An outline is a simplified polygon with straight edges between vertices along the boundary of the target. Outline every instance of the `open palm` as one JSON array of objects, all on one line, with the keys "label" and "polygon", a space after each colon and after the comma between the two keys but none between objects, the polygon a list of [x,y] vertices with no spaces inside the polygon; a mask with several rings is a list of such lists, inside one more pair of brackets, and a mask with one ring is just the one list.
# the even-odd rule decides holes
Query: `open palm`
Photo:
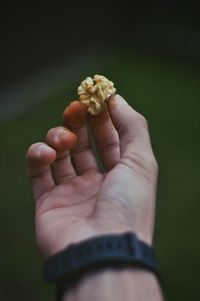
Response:
[{"label": "open palm", "polygon": [[[53,128],[48,132],[45,143],[40,142],[32,145],[27,152],[28,170],[32,185],[36,206],[36,233],[38,246],[45,258],[66,247],[71,243],[76,242],[105,233],[117,233],[127,231],[134,231],[146,242],[151,243],[154,223],[154,206],[156,185],[157,167],[151,146],[145,119],[128,105],[119,95],[110,98],[106,108],[99,116],[88,116],[86,106],[77,101],[72,102],[64,112],[64,127]],[[98,153],[105,168],[105,173],[101,173],[91,147],[87,126],[88,124],[93,135]]]}]

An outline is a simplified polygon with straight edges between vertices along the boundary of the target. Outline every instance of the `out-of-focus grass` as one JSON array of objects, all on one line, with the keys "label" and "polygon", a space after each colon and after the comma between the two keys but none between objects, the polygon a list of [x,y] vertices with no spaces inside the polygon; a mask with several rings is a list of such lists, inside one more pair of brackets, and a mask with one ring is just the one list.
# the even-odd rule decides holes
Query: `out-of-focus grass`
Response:
[{"label": "out-of-focus grass", "polygon": [[[163,279],[163,286],[168,300],[197,300],[200,295],[198,282],[200,243],[198,242],[199,216],[200,203],[199,172],[198,168],[200,161],[198,154],[200,144],[198,123],[200,108],[200,78],[199,65],[188,59],[168,57],[156,57],[149,55],[128,54],[123,52],[108,59],[101,71],[115,82],[118,92],[122,94],[135,109],[139,111],[147,117],[153,145],[160,169],[158,189],[156,231],[155,239],[158,260]],[[1,196],[0,209],[1,231],[1,267],[0,296],[1,300],[54,300],[53,289],[43,282],[41,271],[42,264],[37,253],[34,238],[34,207],[30,189],[26,174],[26,167],[25,156],[26,150],[31,143],[43,140],[48,129],[61,123],[61,114],[66,105],[67,101],[76,98],[76,90],[79,78],[72,88],[64,90],[48,99],[42,101],[20,116],[0,126],[1,134],[0,162],[1,170]],[[83,78],[89,74],[94,70],[88,70],[88,74],[83,74]]]}]

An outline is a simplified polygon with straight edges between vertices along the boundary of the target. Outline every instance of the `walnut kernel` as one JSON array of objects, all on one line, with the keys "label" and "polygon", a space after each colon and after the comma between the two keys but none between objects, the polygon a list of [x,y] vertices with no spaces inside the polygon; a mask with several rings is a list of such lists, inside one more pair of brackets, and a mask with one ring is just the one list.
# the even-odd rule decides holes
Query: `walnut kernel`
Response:
[{"label": "walnut kernel", "polygon": [[112,81],[110,81],[105,77],[101,75],[94,75],[93,79],[90,77],[88,77],[84,80],[83,80],[78,88],[77,92],[79,96],[80,101],[85,104],[88,108],[88,112],[93,115],[97,115],[101,112],[102,108],[106,101],[111,95],[115,94],[116,90]]}]

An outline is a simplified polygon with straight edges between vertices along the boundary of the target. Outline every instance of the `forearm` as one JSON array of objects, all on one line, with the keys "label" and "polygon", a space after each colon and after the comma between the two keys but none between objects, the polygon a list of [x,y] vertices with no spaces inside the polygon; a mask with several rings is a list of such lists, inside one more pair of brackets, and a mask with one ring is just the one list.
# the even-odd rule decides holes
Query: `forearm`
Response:
[{"label": "forearm", "polygon": [[63,298],[63,301],[122,301],[135,301],[133,300],[142,301],[160,301],[164,300],[161,291],[159,284],[154,274],[150,272],[140,269],[128,269],[97,272],[96,274],[92,274],[84,278],[72,289],[66,292]]}]

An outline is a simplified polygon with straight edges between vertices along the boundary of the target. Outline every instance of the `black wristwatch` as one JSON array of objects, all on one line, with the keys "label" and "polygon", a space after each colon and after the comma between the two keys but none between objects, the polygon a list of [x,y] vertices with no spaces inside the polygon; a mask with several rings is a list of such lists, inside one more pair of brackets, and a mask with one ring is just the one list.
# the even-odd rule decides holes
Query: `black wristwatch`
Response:
[{"label": "black wristwatch", "polygon": [[150,246],[138,239],[134,233],[128,232],[129,233],[117,234],[112,234],[99,236],[74,244],[72,244],[62,251],[49,258],[46,262],[44,268],[44,277],[49,282],[56,282],[60,296],[63,290],[69,288],[78,281],[81,277],[90,272],[107,268],[122,268],[127,266],[140,267],[151,271],[158,276],[154,252]]}]

